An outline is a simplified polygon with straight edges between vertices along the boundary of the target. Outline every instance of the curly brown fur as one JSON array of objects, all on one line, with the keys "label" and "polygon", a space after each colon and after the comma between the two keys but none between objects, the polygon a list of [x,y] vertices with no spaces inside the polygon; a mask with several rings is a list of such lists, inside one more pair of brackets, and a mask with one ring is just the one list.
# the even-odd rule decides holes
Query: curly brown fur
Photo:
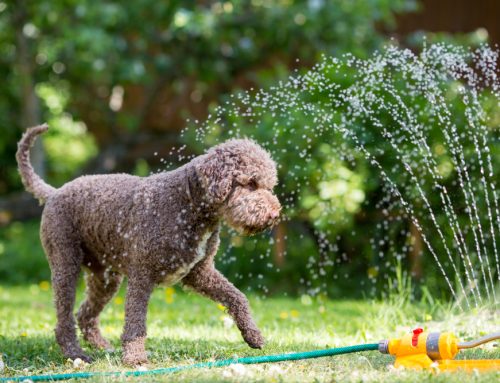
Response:
[{"label": "curly brown fur", "polygon": [[76,282],[82,266],[87,273],[87,297],[77,314],[78,324],[85,339],[96,347],[109,348],[110,344],[102,337],[98,327],[99,314],[118,289],[124,275],[128,278],[125,313],[125,323],[122,340],[124,350],[123,361],[129,365],[147,362],[145,347],[147,305],[155,285],[181,283],[226,306],[246,341],[251,347],[262,348],[264,340],[252,318],[247,298],[214,268],[214,260],[219,244],[219,230],[222,219],[241,233],[252,234],[272,226],[277,222],[281,206],[272,191],[277,182],[276,166],[268,153],[255,143],[247,139],[233,139],[217,146],[178,169],[142,178],[125,174],[86,176],[80,177],[57,189],[48,185],[35,174],[29,162],[29,149],[37,135],[47,130],[47,125],[28,129],[20,142],[17,156],[21,177],[26,188],[45,204],[41,226],[41,240],[51,268],[55,303],[57,314],[56,338],[65,356],[90,361],[78,344],[75,326],[74,310]]}]

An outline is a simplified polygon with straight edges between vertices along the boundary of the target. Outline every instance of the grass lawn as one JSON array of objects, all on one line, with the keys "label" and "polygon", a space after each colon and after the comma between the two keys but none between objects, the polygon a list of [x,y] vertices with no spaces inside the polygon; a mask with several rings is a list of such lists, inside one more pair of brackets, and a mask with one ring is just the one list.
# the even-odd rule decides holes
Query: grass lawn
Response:
[{"label": "grass lawn", "polygon": [[[389,303],[366,301],[335,301],[305,297],[295,299],[250,297],[253,313],[268,342],[264,350],[251,350],[242,340],[238,331],[221,307],[206,299],[176,288],[155,290],[149,309],[147,347],[150,353],[149,369],[187,364],[224,358],[302,351],[356,344],[377,342],[382,339],[401,335],[418,325],[437,331],[451,330],[464,340],[500,329],[500,317],[494,310],[479,310],[466,314],[452,314],[453,310],[435,305],[430,309],[402,303],[396,299]],[[50,287],[46,282],[39,285],[20,287],[0,286],[0,350],[5,366],[0,376],[6,376],[87,371],[125,371],[120,361],[121,352],[107,353],[86,348],[95,361],[92,365],[76,368],[62,357],[53,337],[55,319]],[[423,381],[456,382],[461,380],[483,382],[500,381],[500,372],[478,374],[414,372],[396,370],[390,367],[392,358],[373,351],[363,353],[301,361],[261,365],[224,367],[208,370],[194,370],[163,376],[132,378],[94,378],[93,381],[127,380],[140,382],[149,381],[219,381],[230,382],[253,381],[270,382],[341,381],[364,382],[419,382]],[[102,331],[118,349],[124,314],[123,289],[103,313],[101,323]],[[500,349],[490,344],[484,347],[461,353],[463,358],[500,358]]]}]

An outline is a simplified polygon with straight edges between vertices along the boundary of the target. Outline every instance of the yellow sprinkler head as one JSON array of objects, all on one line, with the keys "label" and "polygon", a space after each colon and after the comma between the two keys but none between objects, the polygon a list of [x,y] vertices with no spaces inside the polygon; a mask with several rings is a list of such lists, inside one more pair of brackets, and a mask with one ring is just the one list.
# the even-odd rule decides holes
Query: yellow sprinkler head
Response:
[{"label": "yellow sprinkler head", "polygon": [[414,369],[435,369],[443,371],[450,371],[459,369],[468,371],[477,370],[500,370],[500,360],[454,360],[460,349],[475,347],[479,345],[495,339],[500,339],[500,333],[491,334],[473,342],[459,343],[457,338],[452,333],[446,332],[441,333],[433,332],[425,332],[422,328],[417,328],[410,333],[405,335],[401,338],[388,340],[383,340],[379,342],[379,351],[385,354],[390,354],[396,357],[394,364],[395,367],[402,367]]}]

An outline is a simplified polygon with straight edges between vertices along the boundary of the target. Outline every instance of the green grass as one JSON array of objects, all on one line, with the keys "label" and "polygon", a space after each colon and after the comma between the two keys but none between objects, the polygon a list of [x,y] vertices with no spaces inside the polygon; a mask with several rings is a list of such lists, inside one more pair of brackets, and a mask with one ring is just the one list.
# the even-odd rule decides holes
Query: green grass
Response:
[{"label": "green grass", "polygon": [[[152,298],[148,318],[148,349],[151,361],[149,369],[187,364],[224,358],[310,350],[363,343],[372,343],[384,338],[400,336],[419,324],[434,331],[451,330],[462,339],[475,337],[483,333],[498,330],[500,322],[498,314],[493,310],[480,310],[467,314],[453,314],[453,310],[436,304],[432,308],[409,304],[395,298],[389,303],[366,301],[335,301],[305,297],[297,299],[249,297],[257,321],[268,341],[264,350],[253,350],[247,347],[221,307],[206,299],[177,289],[157,289]],[[429,380],[443,382],[455,382],[461,380],[484,382],[499,381],[500,373],[464,374],[435,374],[428,372],[401,371],[390,368],[392,357],[374,352],[302,361],[190,371],[151,378],[119,378],[136,382],[151,381],[211,381],[238,382],[242,381],[285,382],[349,381],[356,382],[419,382]],[[43,284],[21,287],[0,286],[0,353],[6,366],[0,374],[4,376],[73,372],[77,371],[72,364],[64,359],[55,343],[52,330],[55,320],[49,285]],[[103,313],[101,324],[104,333],[118,349],[124,313],[123,290]],[[123,371],[128,370],[120,364],[120,351],[109,354],[91,349],[85,344],[86,351],[96,360],[94,364],[78,369],[78,371]],[[500,350],[491,345],[461,354],[463,358],[500,358]],[[93,381],[110,381],[118,378],[97,378]]]}]

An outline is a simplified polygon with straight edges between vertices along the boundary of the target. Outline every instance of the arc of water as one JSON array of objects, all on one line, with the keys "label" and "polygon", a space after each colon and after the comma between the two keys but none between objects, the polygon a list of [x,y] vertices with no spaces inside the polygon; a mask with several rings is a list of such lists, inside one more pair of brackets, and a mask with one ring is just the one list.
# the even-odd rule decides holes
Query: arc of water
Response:
[{"label": "arc of water", "polygon": [[[494,254],[496,263],[497,275],[497,279],[500,280],[500,266],[498,250],[497,249],[494,217],[492,212],[493,208],[496,210],[497,218],[498,223],[498,205],[493,180],[490,179],[490,182],[486,182],[486,173],[483,164],[480,147],[477,136],[481,137],[483,146],[485,153],[486,164],[489,177],[493,177],[493,172],[491,156],[488,147],[486,137],[486,127],[481,123],[480,119],[484,117],[480,105],[476,90],[471,95],[471,99],[469,105],[473,105],[473,111],[466,110],[470,117],[470,121],[477,121],[477,126],[473,125],[474,130],[472,132],[476,154],[480,165],[481,181],[485,194],[485,199],[487,206],[487,212],[490,225],[490,233],[492,240]],[[490,187],[493,197],[493,204],[490,202],[489,193]],[[498,229],[500,233],[500,226]]]},{"label": "arc of water", "polygon": [[[500,53],[498,50],[493,50],[485,44],[473,54],[480,71],[484,74],[483,78],[491,87],[492,92],[497,101],[497,105],[500,105],[500,84],[499,77],[497,74],[498,69],[497,64]],[[489,175],[490,177],[490,183],[492,190],[497,229],[500,233],[500,216],[495,185],[495,179],[492,179],[493,175],[493,170],[490,152],[487,157]],[[482,133],[483,142],[483,146],[487,148],[486,135]],[[500,279],[500,270],[497,277]]]},{"label": "arc of water", "polygon": [[434,249],[423,231],[419,221],[410,204],[406,201],[394,182],[385,171],[381,165],[361,143],[357,137],[350,131],[349,131],[344,127],[337,125],[334,127],[339,129],[346,136],[353,140],[358,150],[362,152],[370,163],[377,168],[383,178],[388,184],[391,190],[400,201],[403,207],[412,220],[419,231],[422,235],[422,238],[437,264],[455,300],[463,311],[463,308],[449,279]]},{"label": "arc of water", "polygon": [[[480,166],[481,177],[480,177],[484,192],[485,192],[485,199],[487,208],[487,212],[488,218],[490,222],[490,231],[492,239],[493,246],[495,258],[498,261],[498,254],[496,244],[495,234],[493,226],[492,218],[491,207],[489,196],[488,187],[484,175],[484,171],[483,162],[479,148],[479,144],[476,136],[473,134],[473,140],[475,149],[478,159]],[[483,244],[488,273],[491,285],[493,297],[496,303],[496,297],[495,288],[492,275],[486,244],[485,237],[480,226],[479,231],[481,240]],[[476,216],[476,220],[480,220],[476,210],[475,212]],[[498,262],[497,263],[497,269],[498,267]]]},{"label": "arc of water", "polygon": [[[436,230],[443,244],[448,257],[456,275],[460,275],[459,274],[450,251],[440,227],[436,220],[434,212],[426,196],[419,183],[417,178],[408,162],[404,160],[405,155],[401,151],[398,146],[394,141],[394,137],[389,134],[383,134],[393,149],[399,156],[406,170],[410,175],[411,178],[418,190],[420,197],[422,198]],[[460,278],[458,279],[461,290],[468,307],[470,308],[470,304],[463,284]],[[374,118],[373,116],[369,115],[370,120],[377,126],[382,127],[383,125],[380,120]],[[376,101],[376,98],[373,99],[377,102],[381,108],[385,108],[386,106]],[[395,118],[396,122],[399,119]]]},{"label": "arc of water", "polygon": [[[498,101],[497,104],[500,105],[500,84],[499,77],[497,74],[498,69],[497,64],[500,52],[497,50],[493,50],[485,44],[473,54],[478,68],[484,75],[483,79],[491,86],[492,93]],[[495,186],[496,184],[494,179],[490,179],[490,183],[493,195],[494,209],[496,217],[497,231],[500,232],[500,217],[498,199]],[[493,170],[491,156],[488,152],[487,160],[490,178],[493,178]],[[498,279],[500,280],[499,262],[497,258],[497,267]],[[483,134],[483,146],[487,146],[485,134]]]},{"label": "arc of water", "polygon": [[[475,279],[475,273],[468,253],[460,226],[446,187],[438,182],[442,177],[438,174],[437,166],[430,149],[422,133],[418,128],[418,123],[410,113],[404,102],[389,83],[385,82],[383,86],[387,91],[396,100],[397,104],[405,113],[408,124],[409,132],[413,134],[416,138],[420,148],[424,149],[423,154],[423,158],[425,166],[431,176],[435,188],[438,190],[443,208],[451,228],[453,237],[457,246],[458,251],[464,265],[464,269],[468,280],[477,306],[478,304],[477,300],[482,300],[478,290],[477,298],[474,286],[472,283],[471,276]],[[379,107],[387,110],[392,115],[395,121],[399,121],[394,114],[394,109],[379,103]],[[400,155],[403,159],[404,155],[396,146],[393,140],[392,146]],[[458,273],[447,247],[446,249],[451,263],[453,264],[455,272]],[[412,143],[410,137],[406,136],[407,142]],[[413,175],[415,182],[418,178]],[[440,236],[443,241],[446,239]],[[400,121],[400,126],[404,126]]]},{"label": "arc of water", "polygon": [[[480,169],[480,177],[484,192],[487,209],[487,214],[490,225],[490,233],[491,233],[495,259],[498,260],[498,254],[496,246],[496,241],[489,195],[489,188],[486,181],[483,159],[479,147],[478,136],[481,132],[484,140],[485,129],[479,119],[483,118],[477,95],[477,76],[469,65],[462,69],[462,77],[466,80],[469,87],[469,92],[462,92],[462,99],[465,106],[465,111],[470,127],[469,133],[472,138]],[[487,247],[485,238],[476,208],[475,214],[479,224],[478,228],[486,259],[488,275],[490,280],[494,300],[496,303],[496,294],[489,259]],[[486,145],[485,149],[489,148]]]},{"label": "arc of water", "polygon": [[[410,114],[406,105],[399,95],[395,92],[391,82],[384,78],[380,78],[384,76],[383,71],[371,70],[370,68],[370,72],[364,72],[359,76],[363,78],[363,86],[360,88],[364,89],[366,83],[370,83],[370,78],[375,79],[377,84],[382,84],[382,86],[396,101],[396,107],[384,105],[378,97],[366,97],[365,102],[377,104],[379,108],[387,110],[394,120],[398,122],[402,128],[409,127],[410,131],[417,137],[424,151],[424,160],[426,167],[430,172],[436,187],[439,191],[446,215],[449,219],[455,241],[457,243],[460,255],[463,261],[467,279],[471,282],[468,269],[468,264],[473,274],[473,269],[469,257],[464,255],[462,248],[463,241],[459,240],[453,223],[457,221],[457,231],[462,235],[457,219],[447,192],[445,187],[440,185],[437,179],[441,178],[433,170],[432,166],[436,166],[427,143],[419,130],[415,128],[418,124]],[[408,124],[404,126],[396,114],[399,106],[405,113]],[[400,159],[404,157],[402,153],[397,146],[392,135],[388,134],[386,138],[390,140],[393,148],[399,155]],[[440,236],[446,249],[449,258],[457,275],[459,270],[457,270],[446,243],[444,236],[440,232]],[[473,283],[471,287],[477,307],[477,300]],[[434,218],[434,224],[437,230],[441,231]],[[420,193],[425,201],[426,199],[424,194],[420,187]],[[427,201],[427,207],[432,210],[429,213],[433,215],[432,209]],[[377,125],[381,127],[381,123],[371,119]],[[393,65],[405,65],[406,61],[402,63],[396,63]],[[418,181],[412,172],[414,182]],[[358,94],[366,95],[363,90]],[[465,297],[466,295],[462,285],[462,289]],[[416,71],[410,70],[411,74]],[[375,78],[372,76],[380,76]],[[368,92],[367,96],[371,96]],[[409,166],[407,162],[405,166]]]},{"label": "arc of water", "polygon": [[[440,264],[439,260],[438,260],[436,255],[433,249],[431,249],[432,252],[435,257],[437,262]],[[456,295],[453,288],[452,289],[451,284],[448,285],[455,296],[456,298]],[[415,214],[412,210],[411,215],[415,218],[416,218]],[[449,280],[445,272],[444,274],[446,279],[449,283]],[[368,153],[366,149],[364,148],[363,147],[365,155]],[[427,239],[427,237],[426,236],[426,240],[428,247],[430,244]],[[386,173],[385,172],[382,174],[385,174],[386,178],[390,179]],[[419,226],[421,230],[421,226],[419,223],[417,218],[418,228]],[[359,145],[361,145],[359,141],[357,141],[358,145],[358,151],[359,149]],[[379,163],[379,165],[381,170],[383,170],[380,165]],[[398,189],[398,193],[401,194],[399,191]],[[391,185],[394,187],[394,184]],[[441,271],[444,272],[444,269]],[[405,202],[404,200],[403,198],[403,202]],[[344,133],[346,132],[345,130]],[[434,222],[437,224],[435,221]],[[463,285],[462,288],[463,290]],[[408,206],[407,208],[409,208]],[[442,268],[442,264],[441,267]],[[425,198],[425,195],[424,196]],[[441,234],[442,236],[442,233]],[[425,234],[424,235],[425,237]],[[452,262],[453,264],[453,261]]]},{"label": "arc of water", "polygon": [[[423,156],[425,167],[429,172],[433,181],[435,187],[439,192],[442,205],[449,222],[453,237],[457,245],[458,251],[463,262],[467,280],[471,281],[468,268],[474,274],[471,261],[466,252],[462,251],[462,246],[465,242],[459,239],[463,237],[455,212],[445,186],[441,185],[438,180],[442,178],[437,171],[437,165],[434,160],[431,153],[430,148],[418,127],[418,123],[410,113],[406,105],[399,95],[396,94],[392,85],[388,82],[384,82],[383,86],[390,95],[391,93],[397,104],[405,113],[408,124],[406,125],[417,140],[419,147],[424,149]],[[398,119],[394,112],[395,108],[385,105],[377,100],[380,108],[388,111],[399,124],[403,128],[403,123]],[[389,137],[393,148],[402,159],[404,155],[391,137]],[[458,273],[455,265],[448,248],[445,244],[445,248],[456,273]],[[477,300],[474,287],[472,287],[473,295],[477,305]],[[414,175],[413,171],[410,172],[416,183],[419,179]],[[413,143],[410,137],[406,136],[407,143]],[[441,233],[440,238],[445,243],[445,239]],[[441,229],[434,220],[437,230]],[[407,160],[405,166],[409,166]]]},{"label": "arc of water", "polygon": [[[391,135],[385,135],[392,148],[398,155],[401,159],[402,163],[418,190],[420,196],[423,200],[432,222],[443,244],[449,260],[456,275],[459,275],[458,271],[444,236],[439,225],[436,220],[434,212],[424,192],[419,183],[418,179],[408,161],[404,160],[405,155],[401,151]],[[468,307],[470,306],[464,286],[461,280],[459,279],[459,284]],[[467,265],[464,258],[464,262],[466,274],[470,279],[468,272]],[[372,122],[377,123],[382,128],[382,123],[378,120],[372,119]],[[478,304],[476,296],[473,291],[473,295],[477,306]],[[451,227],[454,234],[454,238],[457,239],[453,226]],[[379,105],[383,108],[387,106]],[[432,170],[430,167],[429,169],[432,174]],[[439,193],[442,193],[441,189]],[[461,251],[459,252],[463,255]]]},{"label": "arc of water", "polygon": [[[477,206],[474,196],[471,178],[464,159],[463,148],[456,126],[452,123],[451,114],[439,89],[433,90],[430,82],[424,88],[426,95],[437,101],[435,107],[437,119],[444,128],[445,141],[450,148],[451,158],[455,166],[465,201],[468,207],[467,212],[486,291],[489,299],[491,293],[496,300],[486,243],[486,237],[482,229]],[[305,102],[298,97],[299,94],[310,97],[322,92],[339,93],[340,87],[332,82],[325,81],[319,72],[325,69],[332,70],[324,60],[303,76],[298,76],[262,95],[263,107],[271,111],[272,116],[285,115],[288,108],[300,108],[301,112],[312,117],[316,122],[318,114],[332,107],[345,105],[344,101],[332,99],[323,111],[311,102]],[[438,183],[441,178],[429,147],[417,125],[412,125],[410,118],[409,125],[424,150],[424,163],[428,165],[434,185],[439,192],[445,215],[449,218],[454,240],[463,262],[467,277],[470,282],[469,269],[475,281],[475,272],[459,222],[446,188]],[[408,215],[415,221],[418,229],[422,232],[422,228],[412,205],[406,201],[396,185],[359,139],[354,132],[349,131],[349,126],[361,113],[370,116],[370,110],[359,104],[348,118],[342,115],[340,124],[334,124],[333,118],[329,118],[330,126],[338,131],[355,143],[355,147],[377,168],[393,194],[397,196]],[[438,64],[450,63],[450,72],[460,69],[460,52],[454,50],[448,57],[446,52],[440,52],[436,49],[432,52],[427,52],[426,48],[419,59],[425,64],[426,58],[430,57],[428,70],[425,75],[432,74],[437,79],[445,75],[439,73]],[[395,59],[392,65],[403,64],[408,61],[417,59],[409,50],[400,51],[393,48],[383,55],[377,55],[364,67],[376,72],[379,65],[385,65],[384,61],[387,57]],[[489,209],[490,234],[495,237],[494,214],[497,218],[496,225],[500,230],[500,218],[494,184],[490,184],[493,203],[487,202]],[[426,235],[424,240],[440,269],[455,299],[458,298],[445,271]],[[249,105],[252,101],[248,93],[240,99],[249,107],[241,112],[253,122],[258,116]],[[352,56],[345,56],[345,65],[359,71],[363,64]],[[410,173],[412,181],[416,183],[427,210],[430,205],[414,173]],[[480,124],[474,127],[474,142],[478,148],[478,137],[485,144],[487,139],[478,131],[483,128]],[[491,157],[486,156],[484,161],[482,157],[478,158],[483,176],[485,164],[492,175]],[[290,85],[297,91],[297,97],[290,103]],[[451,252],[439,228],[440,236],[450,258]],[[404,160],[403,164],[408,172],[413,171],[408,160]],[[441,61],[432,62],[432,55],[444,55]],[[472,290],[474,296],[476,290],[480,301],[481,299],[478,282]],[[338,60],[330,60],[334,71],[340,65]],[[488,184],[485,179],[481,181],[489,199]],[[495,258],[499,258],[495,241],[493,243]],[[390,144],[397,149],[395,138],[391,138]],[[483,258],[486,258],[487,273],[484,269]],[[359,93],[363,96],[365,91],[362,86]],[[497,271],[500,279],[499,264],[497,259]],[[273,94],[277,94],[280,101],[275,100]],[[406,116],[411,117],[408,110],[405,110]],[[398,151],[399,156],[404,159],[403,153]],[[493,90],[497,92],[499,88],[495,85]],[[461,279],[462,292],[465,292]],[[434,216],[433,224],[437,226]],[[361,75],[358,80],[364,81]],[[285,128],[291,125],[287,122]],[[455,269],[455,263],[450,259]],[[293,117],[290,113],[289,120]]]},{"label": "arc of water", "polygon": [[[481,250],[480,243],[476,230],[480,230],[480,226],[475,224],[475,218],[478,218],[476,204],[473,196],[472,185],[464,158],[463,149],[460,144],[459,135],[455,126],[451,121],[450,112],[446,107],[446,103],[442,95],[437,92],[431,92],[427,95],[436,99],[435,106],[440,112],[436,114],[439,121],[445,128],[443,132],[447,143],[453,156],[452,157],[459,178],[459,182],[468,208],[467,213],[471,224],[470,227],[473,235],[477,253],[488,299],[490,299],[490,292],[487,275],[484,269],[483,258]],[[452,75],[456,74],[457,61],[462,56],[452,55],[452,59],[448,58],[445,53],[435,49],[433,52],[436,56],[435,60],[429,59],[432,63],[439,62],[443,63],[442,69],[447,70]],[[429,70],[435,70],[434,76],[438,77],[439,73],[435,65]],[[425,49],[421,54],[425,58],[431,55]]]},{"label": "arc of water", "polygon": [[484,269],[482,253],[479,244],[479,239],[476,230],[475,220],[473,214],[471,206],[475,206],[472,189],[471,182],[463,154],[463,150],[458,139],[458,133],[455,125],[451,122],[450,111],[443,105],[446,105],[444,97],[436,91],[428,94],[438,101],[433,105],[442,113],[437,113],[436,116],[441,124],[445,127],[443,130],[443,134],[452,154],[452,159],[454,163],[463,195],[466,203],[469,208],[466,210],[471,224],[470,229],[473,234],[476,250],[478,257],[488,299],[490,299],[489,285],[487,281],[486,273]]},{"label": "arc of water", "polygon": [[[473,69],[466,61],[473,61],[479,69],[479,71],[485,73],[481,80],[489,81],[493,91],[494,96],[499,100],[497,76],[495,72],[496,68],[496,59],[498,56],[498,52],[485,48],[471,52],[453,57],[454,64],[444,66],[455,79],[461,79],[465,81],[468,86],[468,91],[462,92],[467,118],[473,129],[469,130],[470,137],[472,137],[480,168],[481,176],[481,182],[484,191],[488,214],[488,220],[490,224],[490,234],[492,238],[493,247],[497,268],[497,274],[500,274],[496,242],[495,227],[489,195],[489,187],[486,181],[483,160],[479,148],[478,137],[481,137],[485,150],[485,155],[490,177],[494,176],[491,164],[491,156],[489,152],[486,137],[486,127],[480,122],[483,117],[483,112],[478,99],[478,76]],[[477,211],[477,207],[472,197],[472,209],[478,225],[478,231],[485,254],[486,261],[489,280],[491,285],[492,293],[496,303],[495,289],[492,276],[492,270],[489,264],[489,258],[487,254],[487,247],[480,220]],[[500,232],[498,209],[498,204],[493,180],[490,180],[489,186],[492,190],[494,210],[497,218],[497,227]],[[471,196],[473,195],[472,188],[468,179],[468,184]],[[446,64],[446,55],[441,55],[438,57],[443,57]],[[468,177],[468,171],[464,175]],[[477,121],[477,125],[473,123]]]}]

